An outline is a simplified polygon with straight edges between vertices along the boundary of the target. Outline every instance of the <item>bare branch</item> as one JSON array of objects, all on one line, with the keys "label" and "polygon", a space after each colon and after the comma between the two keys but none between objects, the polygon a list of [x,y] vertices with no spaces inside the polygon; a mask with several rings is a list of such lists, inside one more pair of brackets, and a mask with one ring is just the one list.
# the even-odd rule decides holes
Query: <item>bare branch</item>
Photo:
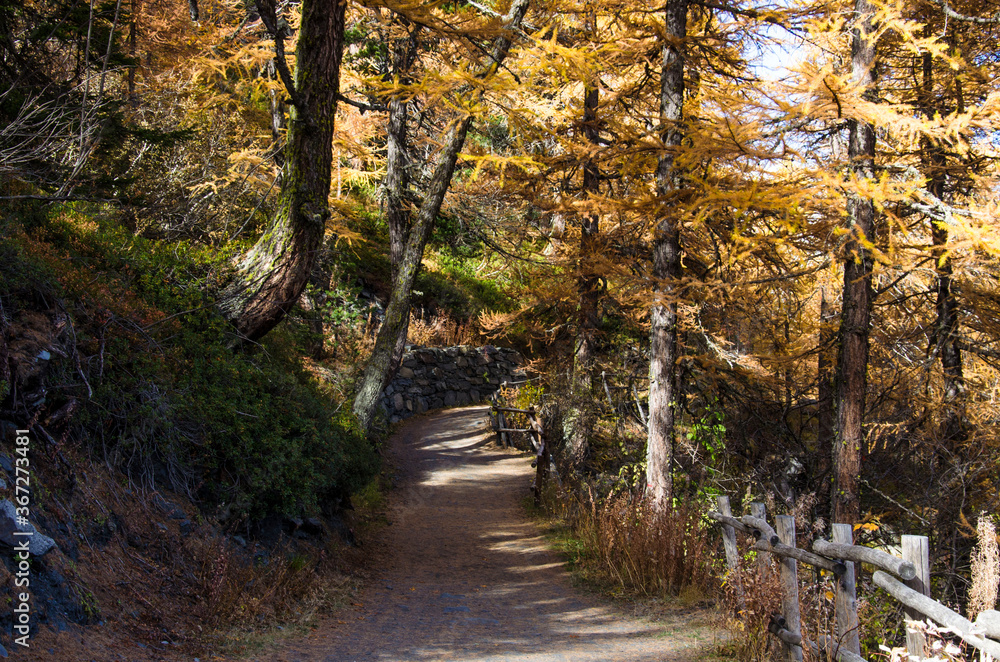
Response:
[{"label": "bare branch", "polygon": [[946,0],[931,0],[937,5],[943,9],[944,15],[951,19],[979,24],[1000,24],[1000,12],[992,17],[988,18],[984,17],[978,17],[961,14],[955,11]]},{"label": "bare branch", "polygon": [[288,35],[289,27],[286,21],[277,18],[277,10],[273,0],[255,0],[256,7],[266,28],[273,38],[275,49],[275,62],[276,68],[293,105],[304,115],[306,110],[299,97],[285,56],[284,39]]},{"label": "bare branch", "polygon": [[368,104],[351,99],[338,92],[337,99],[342,102],[357,108],[361,111],[362,114],[369,111],[376,112],[388,112],[388,107],[382,104]]}]

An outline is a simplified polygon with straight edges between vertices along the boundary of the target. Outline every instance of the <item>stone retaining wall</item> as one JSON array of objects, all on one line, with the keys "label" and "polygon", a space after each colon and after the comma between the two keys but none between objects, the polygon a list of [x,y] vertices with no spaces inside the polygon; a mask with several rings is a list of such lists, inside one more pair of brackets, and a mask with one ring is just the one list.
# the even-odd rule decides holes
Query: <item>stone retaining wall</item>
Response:
[{"label": "stone retaining wall", "polygon": [[396,376],[384,392],[381,405],[388,421],[394,423],[408,417],[431,409],[476,403],[487,399],[505,381],[522,381],[525,377],[523,358],[515,350],[486,346],[478,348],[464,345],[444,348],[414,348],[405,353]]}]

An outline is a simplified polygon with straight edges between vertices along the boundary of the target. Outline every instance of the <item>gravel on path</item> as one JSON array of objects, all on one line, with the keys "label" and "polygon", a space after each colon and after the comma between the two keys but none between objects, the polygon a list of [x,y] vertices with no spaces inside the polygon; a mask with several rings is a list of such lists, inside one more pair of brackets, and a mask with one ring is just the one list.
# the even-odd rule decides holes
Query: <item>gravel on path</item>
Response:
[{"label": "gravel on path", "polygon": [[453,660],[471,662],[529,661],[537,662],[694,660],[707,654],[714,641],[710,624],[685,616],[654,622],[628,616],[596,596],[574,588],[557,555],[550,549],[537,525],[526,516],[522,504],[534,473],[527,455],[497,448],[487,427],[487,407],[446,410],[409,420],[389,443],[389,460],[396,466],[398,487],[391,496],[390,525],[383,532],[376,573],[353,607],[323,620],[309,637],[291,642],[259,659],[286,662],[320,662]]}]

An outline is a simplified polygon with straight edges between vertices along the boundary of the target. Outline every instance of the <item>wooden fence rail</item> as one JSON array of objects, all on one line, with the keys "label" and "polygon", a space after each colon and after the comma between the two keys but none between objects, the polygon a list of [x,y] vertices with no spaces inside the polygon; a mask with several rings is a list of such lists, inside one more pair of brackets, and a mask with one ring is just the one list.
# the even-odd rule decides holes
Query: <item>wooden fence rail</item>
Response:
[{"label": "wooden fence rail", "polygon": [[[718,496],[717,510],[706,514],[721,525],[727,566],[735,571],[739,558],[736,537],[737,530],[755,538],[752,548],[758,551],[758,561],[762,568],[770,567],[770,554],[778,559],[782,594],[782,614],[772,615],[767,630],[785,645],[790,662],[802,662],[803,646],[815,653],[826,653],[840,662],[862,662],[856,599],[855,563],[865,563],[877,567],[872,580],[903,605],[910,620],[930,620],[951,630],[957,636],[983,653],[984,658],[1000,659],[1000,614],[994,611],[983,612],[974,624],[959,614],[929,597],[929,545],[925,536],[902,536],[902,559],[884,551],[853,544],[853,530],[850,524],[832,524],[832,541],[815,540],[811,552],[796,548],[794,516],[776,516],[774,529],[767,521],[764,504],[751,504],[751,514],[740,518],[733,517],[728,496]],[[802,637],[798,592],[797,561],[830,571],[834,576],[836,633],[810,641]],[[920,633],[907,628],[907,653],[921,659],[924,655],[924,639]],[[737,601],[745,601],[741,587],[737,589]]]},{"label": "wooden fence rail", "polygon": [[[535,457],[531,466],[536,469],[535,479],[532,488],[533,495],[536,505],[540,505],[544,487],[550,476],[559,481],[558,473],[555,468],[553,460],[550,454],[542,421],[533,406],[527,409],[502,406],[498,397],[495,393],[491,400],[490,418],[492,427],[497,435],[497,443],[502,447],[512,447],[509,433],[526,433],[535,452]],[[527,417],[528,427],[524,428],[509,427],[506,418],[506,414],[522,414]],[[504,381],[504,387],[509,385]]]}]

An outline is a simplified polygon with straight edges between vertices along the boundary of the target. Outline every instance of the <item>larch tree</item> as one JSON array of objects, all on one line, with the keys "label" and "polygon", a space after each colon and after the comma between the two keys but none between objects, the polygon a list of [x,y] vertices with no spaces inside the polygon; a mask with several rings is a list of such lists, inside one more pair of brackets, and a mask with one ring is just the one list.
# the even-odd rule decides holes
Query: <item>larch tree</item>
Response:
[{"label": "larch tree", "polygon": [[289,120],[277,213],[256,243],[240,260],[235,279],[221,294],[219,306],[241,338],[252,341],[260,338],[273,328],[297,302],[307,283],[330,216],[328,199],[330,194],[333,132],[339,91],[340,69],[344,39],[346,3],[341,0],[328,1],[304,0],[296,50],[294,78],[290,73],[284,57],[284,41],[287,36],[287,23],[278,20],[274,3],[269,0],[259,0],[258,9],[274,40],[277,67],[290,99]]},{"label": "larch tree", "polygon": [[[583,86],[582,115],[580,125],[589,151],[582,159],[581,208],[577,215],[580,230],[576,271],[577,316],[573,353],[571,385],[574,406],[566,414],[564,425],[566,435],[564,462],[569,468],[575,469],[581,467],[589,452],[589,439],[593,432],[593,416],[584,403],[593,399],[593,374],[599,325],[599,306],[603,279],[598,270],[600,230],[600,213],[594,210],[586,198],[599,194],[600,170],[598,155],[601,146],[599,110],[601,70],[589,67]],[[582,38],[592,38],[598,28],[596,7],[588,3],[584,8],[584,28],[581,32]]]},{"label": "larch tree", "polygon": [[[412,289],[423,258],[423,254],[453,176],[458,159],[474,119],[474,109],[483,97],[482,87],[463,90],[459,104],[465,114],[452,122],[441,141],[442,145],[422,202],[410,227],[402,257],[395,271],[389,302],[353,405],[354,413],[365,430],[370,430],[382,394],[398,367],[400,337],[405,343],[405,328],[409,321]],[[484,66],[475,76],[477,83],[491,78],[501,67],[508,54],[528,8],[528,0],[514,0],[508,12],[503,18],[501,34],[495,39]]]},{"label": "larch tree", "polygon": [[[808,176],[818,183],[816,200],[826,200],[827,227],[811,241],[835,253],[842,278],[835,385],[835,438],[832,447],[833,491],[829,510],[835,521],[859,523],[876,490],[862,504],[858,487],[863,477],[870,485],[894,478],[889,467],[925,465],[931,471],[955,475],[975,463],[963,459],[962,426],[965,375],[961,323],[982,320],[959,295],[972,292],[968,268],[974,258],[967,248],[980,247],[979,232],[956,218],[986,219],[976,208],[985,197],[987,159],[980,155],[983,127],[991,126],[990,85],[975,84],[978,109],[957,110],[972,80],[985,80],[981,72],[971,73],[956,47],[957,18],[946,21],[940,5],[934,2],[901,4],[853,1],[844,30],[822,10],[818,24],[830,31],[817,61],[803,70],[809,90],[801,85],[794,94],[815,95],[797,110],[820,120],[818,127],[797,123],[798,137],[813,132],[832,142],[804,158],[815,165]],[[832,289],[824,281],[814,295],[819,299],[817,438],[823,440],[829,435],[827,333]],[[840,62],[846,62],[846,73],[838,74]],[[991,268],[980,262],[973,272]],[[826,483],[817,490],[823,502]],[[979,64],[990,57],[971,56]],[[841,129],[848,128],[845,146]]]},{"label": "larch tree", "polygon": [[[920,170],[925,177],[928,199],[937,210],[925,210],[931,237],[931,256],[934,261],[935,322],[928,353],[939,361],[942,373],[943,412],[940,435],[946,445],[953,446],[964,441],[969,433],[965,409],[967,390],[963,367],[961,304],[956,289],[954,262],[950,242],[948,207],[963,198],[963,194],[975,189],[974,181],[985,168],[983,160],[974,156],[970,149],[973,132],[967,129],[945,139],[922,135],[919,146]],[[981,105],[992,89],[982,86],[983,76],[977,69],[995,59],[995,35],[1000,29],[995,3],[979,3],[970,14],[957,12],[949,6],[934,2],[917,2],[914,14],[925,22],[926,37],[938,34],[949,50],[947,57],[930,50],[921,51],[915,63],[921,76],[909,100],[931,126],[949,116],[957,117],[969,112],[967,107]]]},{"label": "larch tree", "polygon": [[[869,331],[871,322],[873,257],[869,246],[874,239],[875,227],[875,205],[872,199],[856,192],[848,198],[848,233],[843,248],[843,280],[837,389],[837,424],[834,445],[834,490],[832,502],[832,521],[852,523],[860,521],[860,500],[858,486],[861,464],[869,350]],[[851,25],[851,77],[853,85],[867,97],[874,92],[874,72],[876,61],[876,48],[873,25],[874,8],[868,0],[856,0]],[[857,180],[871,180],[875,178],[875,130],[873,125],[863,119],[851,118],[849,122],[848,158],[851,177]]]},{"label": "larch tree", "polygon": [[665,32],[662,50],[659,128],[664,152],[659,158],[656,174],[656,188],[662,211],[655,228],[652,277],[656,279],[655,300],[650,313],[650,375],[646,481],[647,497],[656,509],[664,509],[671,505],[673,487],[672,470],[676,416],[676,370],[678,350],[678,289],[681,272],[681,253],[679,220],[675,211],[684,187],[683,173],[675,157],[684,137],[683,126],[685,52],[687,29],[688,0],[668,0],[665,9]]}]

